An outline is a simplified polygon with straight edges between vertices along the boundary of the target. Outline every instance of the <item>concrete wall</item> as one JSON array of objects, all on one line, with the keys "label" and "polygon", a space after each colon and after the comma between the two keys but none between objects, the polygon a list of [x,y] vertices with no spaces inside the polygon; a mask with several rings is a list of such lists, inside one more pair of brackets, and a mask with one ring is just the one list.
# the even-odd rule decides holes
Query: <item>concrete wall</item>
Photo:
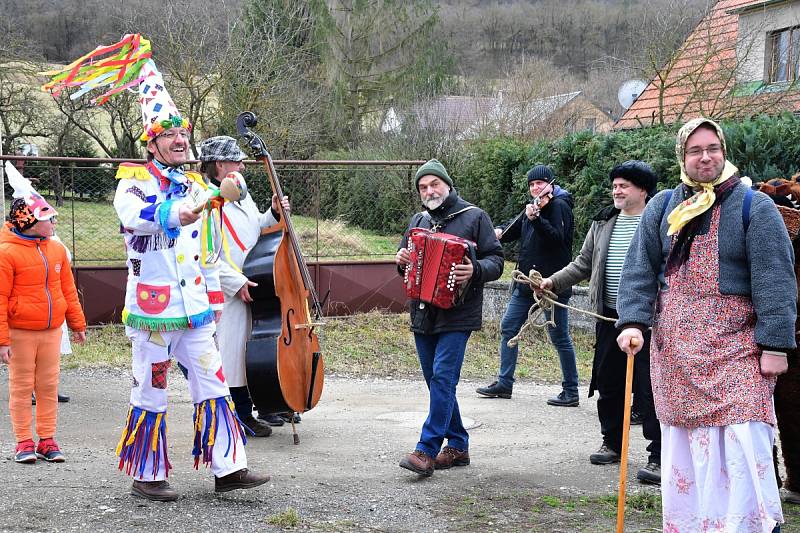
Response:
[{"label": "concrete wall", "polygon": [[[483,318],[487,321],[492,321],[501,320],[510,297],[509,282],[503,282],[497,281],[485,284],[484,297]],[[587,315],[570,311],[569,322],[571,327],[575,327],[581,329],[594,330],[595,319]],[[570,306],[585,309],[589,308],[588,287],[574,287],[572,296],[569,302]]]},{"label": "concrete wall", "polygon": [[[392,312],[406,311],[406,299],[401,280],[392,261],[377,262],[350,262],[310,264],[311,274],[317,285],[318,293],[324,302],[325,315],[341,316],[377,309]],[[123,306],[127,272],[126,267],[78,267],[75,271],[76,282],[87,319],[90,324],[118,323]],[[499,321],[503,316],[509,297],[509,282],[490,282],[485,286],[483,316],[486,321]],[[584,309],[588,308],[588,288],[575,286],[573,296],[570,300],[570,305]],[[570,312],[570,326],[593,330],[594,319],[582,314]]]}]

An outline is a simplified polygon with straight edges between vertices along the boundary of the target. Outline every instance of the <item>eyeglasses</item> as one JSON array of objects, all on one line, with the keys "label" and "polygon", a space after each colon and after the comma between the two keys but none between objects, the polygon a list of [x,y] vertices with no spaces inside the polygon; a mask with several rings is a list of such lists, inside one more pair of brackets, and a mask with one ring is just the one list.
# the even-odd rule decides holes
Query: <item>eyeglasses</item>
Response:
[{"label": "eyeglasses", "polygon": [[185,140],[188,140],[190,137],[190,132],[183,130],[176,131],[172,130],[168,130],[158,135],[158,138],[165,138],[169,140],[172,140],[179,136]]},{"label": "eyeglasses", "polygon": [[713,145],[704,149],[697,147],[689,149],[685,152],[686,156],[695,157],[702,156],[705,151],[709,156],[719,155],[722,151],[721,145]]}]

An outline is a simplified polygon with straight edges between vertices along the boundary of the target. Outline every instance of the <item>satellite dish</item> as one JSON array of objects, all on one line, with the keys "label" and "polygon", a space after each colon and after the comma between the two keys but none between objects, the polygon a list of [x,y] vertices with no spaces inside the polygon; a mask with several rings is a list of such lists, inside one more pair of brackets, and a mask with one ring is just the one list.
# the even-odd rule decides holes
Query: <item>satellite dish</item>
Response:
[{"label": "satellite dish", "polygon": [[623,108],[627,110],[644,90],[648,84],[646,81],[638,79],[633,79],[625,82],[621,85],[618,91],[618,101]]}]

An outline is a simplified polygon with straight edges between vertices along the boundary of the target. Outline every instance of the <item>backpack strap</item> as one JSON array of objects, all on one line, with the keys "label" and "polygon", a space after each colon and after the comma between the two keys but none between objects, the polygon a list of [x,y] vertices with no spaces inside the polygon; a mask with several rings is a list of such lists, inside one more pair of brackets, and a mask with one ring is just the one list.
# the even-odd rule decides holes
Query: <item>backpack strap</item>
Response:
[{"label": "backpack strap", "polygon": [[749,227],[751,206],[754,193],[753,189],[748,187],[743,201],[742,212],[742,218],[743,226],[745,234],[747,233]]},{"label": "backpack strap", "polygon": [[670,201],[674,190],[670,189],[668,189],[666,195],[665,200],[662,206],[659,220],[663,222],[663,219]]}]

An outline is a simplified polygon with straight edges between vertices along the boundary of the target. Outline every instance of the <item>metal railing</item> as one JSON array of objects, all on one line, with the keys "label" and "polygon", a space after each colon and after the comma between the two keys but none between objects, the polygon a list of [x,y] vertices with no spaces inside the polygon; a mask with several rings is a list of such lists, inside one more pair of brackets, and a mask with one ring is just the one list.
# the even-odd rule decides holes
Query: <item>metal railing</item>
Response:
[{"label": "metal railing", "polygon": [[[410,215],[418,210],[419,198],[414,186],[414,170],[425,161],[388,161],[274,160],[277,172],[292,205],[292,218],[305,256],[311,261],[374,260],[393,258],[401,234],[406,228]],[[3,155],[0,160],[11,160],[21,173],[32,181],[35,188],[59,211],[56,233],[71,250],[75,265],[118,265],[126,260],[118,219],[112,204],[117,183],[115,177],[117,164],[131,160],[109,159],[12,156]],[[245,161],[246,169],[244,173],[250,193],[262,212],[269,208],[272,193],[262,163],[255,161]],[[4,179],[4,196],[3,215],[7,214],[13,192]]]}]

